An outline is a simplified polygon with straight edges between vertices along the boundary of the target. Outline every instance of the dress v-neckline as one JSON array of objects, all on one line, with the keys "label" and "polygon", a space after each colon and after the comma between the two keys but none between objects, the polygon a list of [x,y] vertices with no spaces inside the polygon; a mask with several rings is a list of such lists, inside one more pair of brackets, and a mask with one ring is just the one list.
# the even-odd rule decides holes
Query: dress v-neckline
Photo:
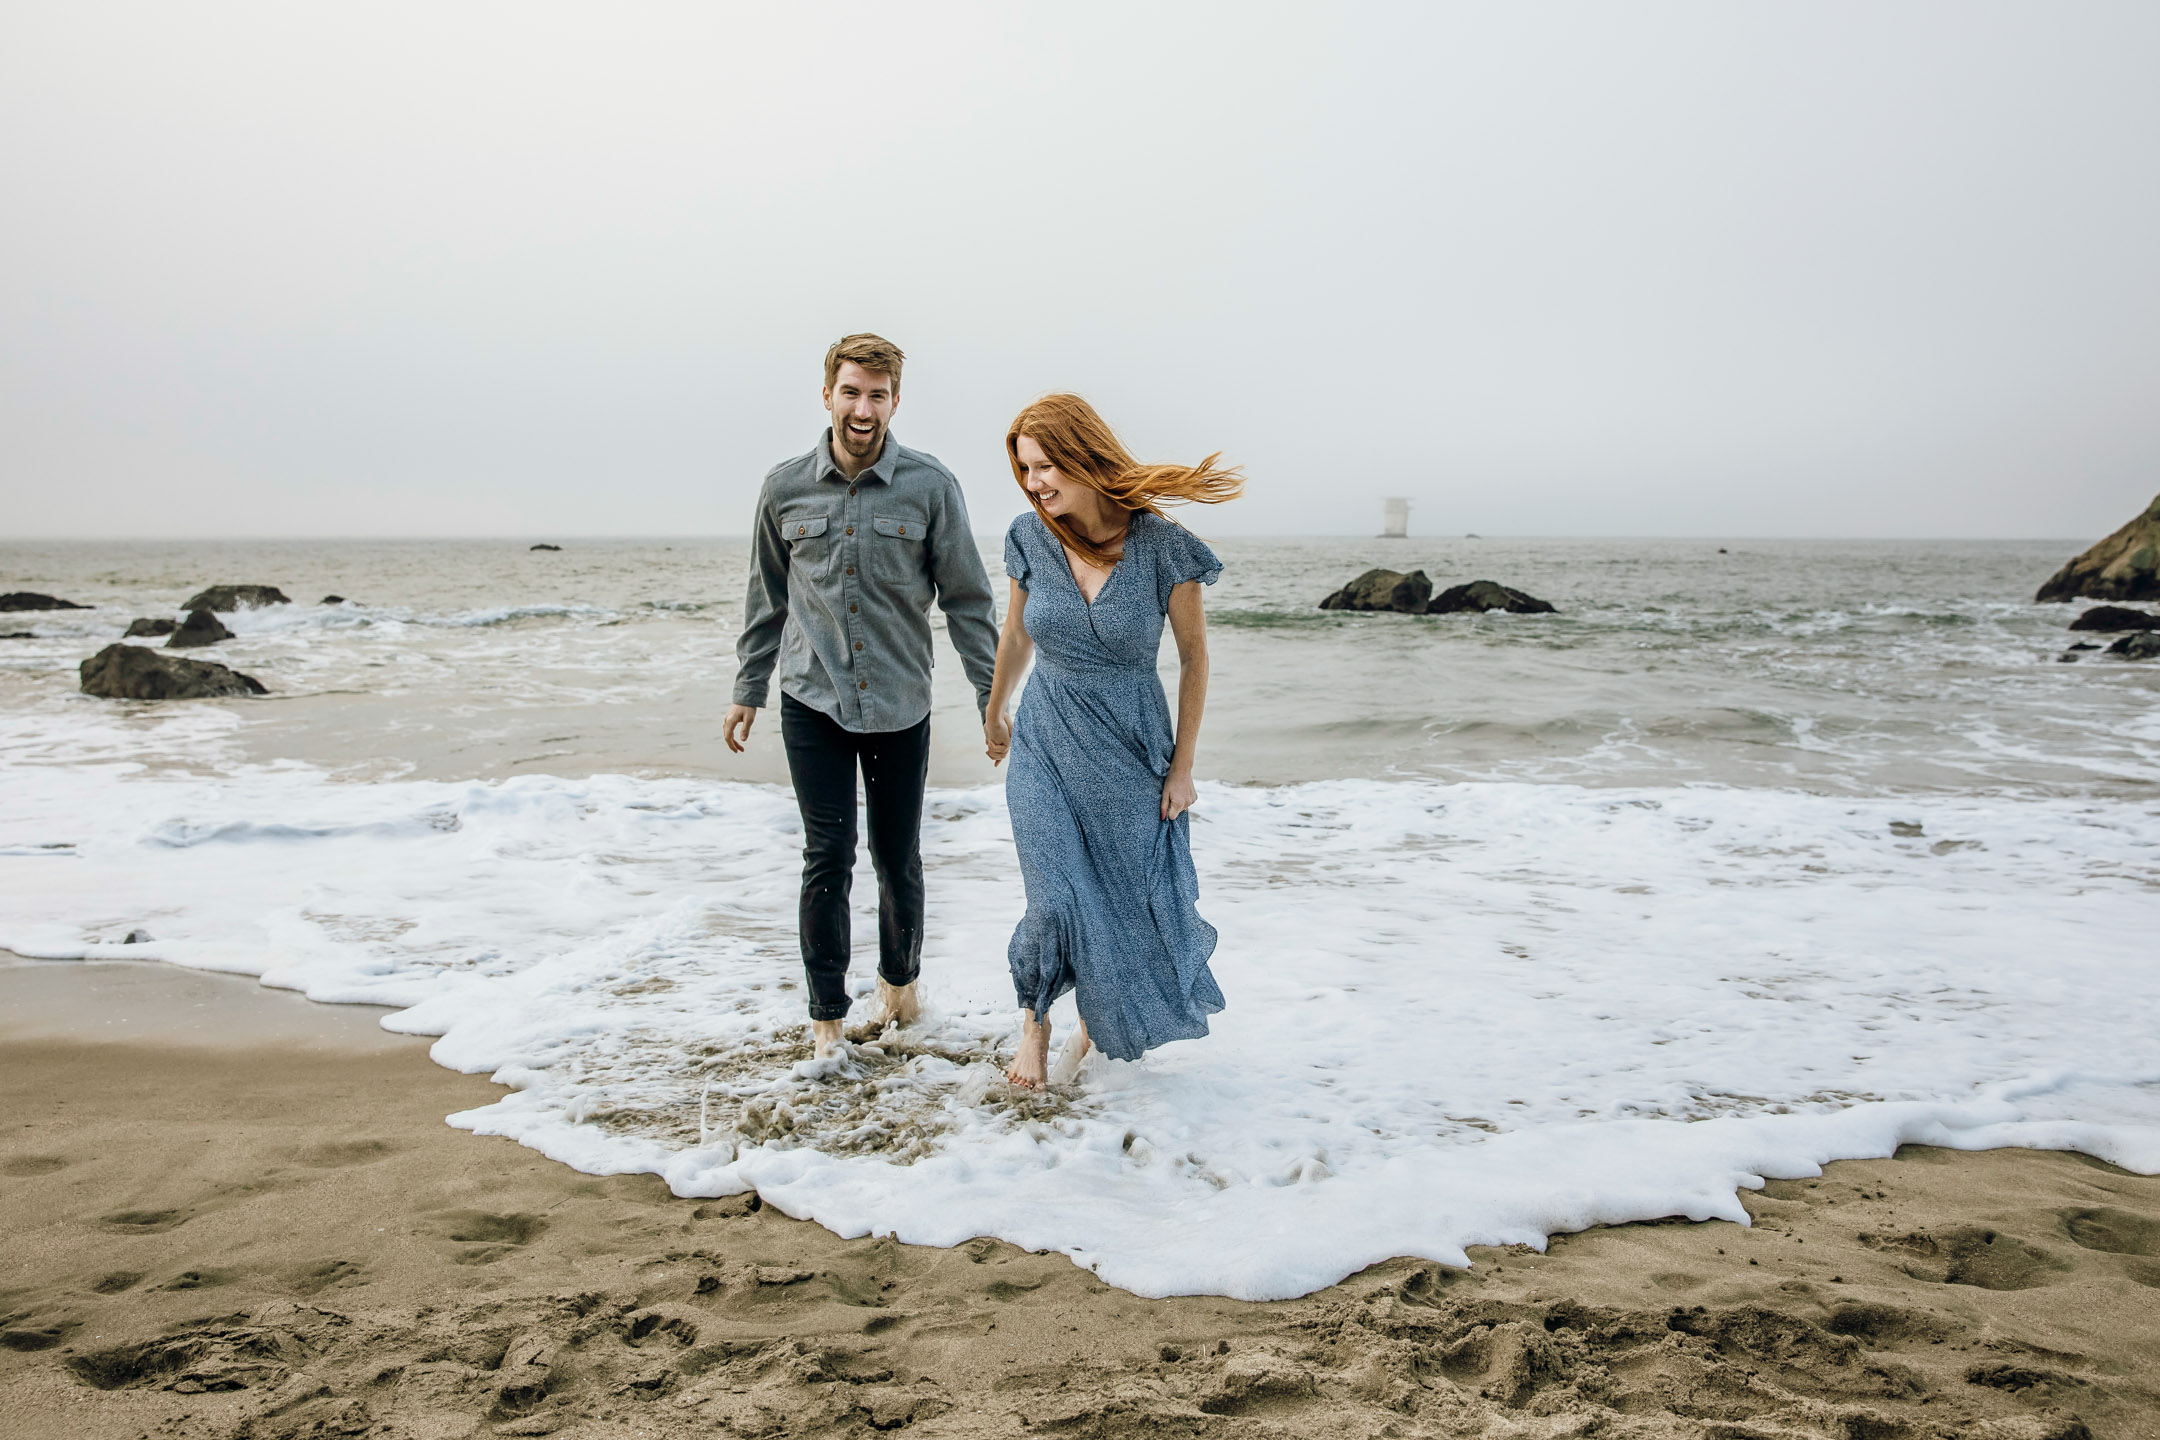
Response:
[{"label": "dress v-neckline", "polygon": [[1053,531],[1049,531],[1051,539],[1058,545],[1066,570],[1085,609],[1091,611],[1113,581],[1125,558],[1133,539],[1133,522],[1129,520],[1125,535],[1125,547],[1107,572],[1092,599],[1088,594],[1074,565],[1074,556]]}]

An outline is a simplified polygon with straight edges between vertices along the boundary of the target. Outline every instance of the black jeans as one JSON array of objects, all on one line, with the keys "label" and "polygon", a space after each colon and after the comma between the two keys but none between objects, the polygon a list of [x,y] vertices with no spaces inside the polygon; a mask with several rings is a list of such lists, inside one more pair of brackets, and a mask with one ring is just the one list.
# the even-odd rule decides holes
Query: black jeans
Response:
[{"label": "black jeans", "polygon": [[912,983],[918,975],[924,910],[920,831],[927,772],[930,727],[928,717],[904,731],[853,733],[826,715],[784,693],[781,698],[781,729],[805,832],[804,863],[799,915],[800,942],[812,1020],[843,1019],[850,1005],[845,982],[851,954],[850,896],[857,841],[856,765],[862,770],[871,855],[879,886],[879,975],[894,986]]}]

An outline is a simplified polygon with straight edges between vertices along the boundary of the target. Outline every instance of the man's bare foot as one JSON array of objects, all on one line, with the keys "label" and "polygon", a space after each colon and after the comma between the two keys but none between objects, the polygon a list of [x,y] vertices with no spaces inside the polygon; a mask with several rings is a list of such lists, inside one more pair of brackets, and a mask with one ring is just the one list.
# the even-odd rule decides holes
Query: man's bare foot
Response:
[{"label": "man's bare foot", "polygon": [[1091,1049],[1091,1043],[1083,1018],[1060,1051],[1049,1078],[1050,1083],[1060,1085],[1070,1084],[1077,1076],[1082,1063]]},{"label": "man's bare foot", "polygon": [[822,1059],[831,1054],[843,1041],[843,1021],[839,1019],[812,1021],[813,1058]]},{"label": "man's bare foot", "polygon": [[1030,1090],[1040,1089],[1047,1079],[1048,1053],[1052,1027],[1046,1017],[1038,1021],[1033,1010],[1022,1010],[1022,1034],[1015,1060],[1007,1073],[1008,1081],[1018,1087]]},{"label": "man's bare foot", "polygon": [[908,1026],[921,1017],[921,1006],[915,981],[901,986],[892,986],[880,976],[877,981],[877,992],[880,1002],[880,1011],[875,1025],[881,1032],[886,1025]]}]

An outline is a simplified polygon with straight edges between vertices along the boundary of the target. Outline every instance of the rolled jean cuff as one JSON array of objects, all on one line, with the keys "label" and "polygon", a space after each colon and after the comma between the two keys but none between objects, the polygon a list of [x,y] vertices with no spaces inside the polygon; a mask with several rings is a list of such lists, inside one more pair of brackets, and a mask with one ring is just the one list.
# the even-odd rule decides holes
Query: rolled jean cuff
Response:
[{"label": "rolled jean cuff", "polygon": [[845,1019],[851,1007],[851,1000],[843,1000],[835,1004],[821,1004],[814,1001],[809,1004],[809,1017],[813,1022]]}]

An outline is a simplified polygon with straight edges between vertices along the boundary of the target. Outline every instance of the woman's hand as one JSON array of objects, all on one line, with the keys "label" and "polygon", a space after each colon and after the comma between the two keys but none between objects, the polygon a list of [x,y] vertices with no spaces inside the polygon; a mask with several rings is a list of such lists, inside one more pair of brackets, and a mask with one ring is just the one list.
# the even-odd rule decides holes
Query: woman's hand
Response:
[{"label": "woman's hand", "polygon": [[1172,821],[1194,805],[1197,800],[1197,791],[1189,773],[1173,770],[1164,783],[1161,799],[1161,817],[1164,822]]},{"label": "woman's hand", "polygon": [[1009,752],[1011,737],[1011,725],[1008,717],[999,712],[991,712],[985,715],[984,728],[987,756],[996,764],[1002,762]]}]

